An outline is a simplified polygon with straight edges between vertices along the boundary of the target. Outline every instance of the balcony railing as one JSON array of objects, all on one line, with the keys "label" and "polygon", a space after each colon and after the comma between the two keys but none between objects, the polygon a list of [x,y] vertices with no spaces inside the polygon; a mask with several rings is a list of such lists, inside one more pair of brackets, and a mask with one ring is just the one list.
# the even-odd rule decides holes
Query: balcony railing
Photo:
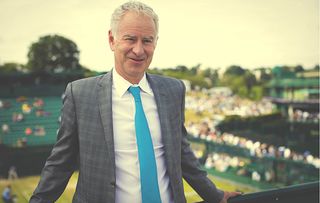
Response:
[{"label": "balcony railing", "polygon": [[[319,182],[312,182],[309,183],[298,185],[291,186],[278,189],[274,189],[260,192],[246,194],[229,199],[227,203],[319,203]],[[201,202],[204,203],[206,202]]]}]

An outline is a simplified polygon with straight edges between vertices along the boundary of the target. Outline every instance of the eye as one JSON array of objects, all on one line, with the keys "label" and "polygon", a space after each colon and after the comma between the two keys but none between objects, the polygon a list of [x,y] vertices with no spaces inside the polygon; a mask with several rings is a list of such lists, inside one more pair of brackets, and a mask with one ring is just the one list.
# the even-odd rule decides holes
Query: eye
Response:
[{"label": "eye", "polygon": [[147,44],[152,43],[153,43],[153,40],[151,39],[145,38],[147,39],[143,39],[143,43]]},{"label": "eye", "polygon": [[126,41],[134,41],[134,38],[125,38]]}]

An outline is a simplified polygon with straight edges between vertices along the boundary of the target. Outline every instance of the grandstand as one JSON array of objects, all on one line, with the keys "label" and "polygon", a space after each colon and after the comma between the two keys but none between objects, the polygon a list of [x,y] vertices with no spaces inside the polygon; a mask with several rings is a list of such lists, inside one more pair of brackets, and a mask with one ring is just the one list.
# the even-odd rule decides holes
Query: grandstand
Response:
[{"label": "grandstand", "polygon": [[[0,140],[4,145],[14,147],[22,147],[20,142],[24,140],[26,143],[23,145],[32,146],[52,145],[56,140],[56,134],[58,127],[58,122],[59,114],[62,102],[61,101],[61,97],[45,97],[40,99],[43,101],[43,106],[39,107],[32,106],[33,104],[38,98],[29,98],[25,97],[22,102],[16,101],[20,98],[13,98],[1,99],[2,102],[11,105],[7,108],[0,108],[0,126],[6,125],[10,126],[7,133],[1,132]],[[13,121],[14,114],[23,114],[23,120],[19,121]],[[22,105],[29,105],[30,109],[30,113],[22,113]],[[31,129],[32,132],[26,134],[26,129]],[[40,130],[43,129],[44,133],[36,133]]]},{"label": "grandstand", "polygon": [[[270,94],[270,98],[272,101],[283,114],[289,116],[287,117],[292,117],[293,111],[300,110],[309,114],[314,114],[319,115],[319,98],[320,94],[319,87],[319,71],[305,71],[292,75],[287,75],[280,70],[282,69],[276,66],[273,70],[275,76],[274,80],[273,78],[268,85],[268,87]],[[318,122],[318,120],[315,121]]]},{"label": "grandstand", "polygon": [[[198,157],[204,161],[205,163],[207,158],[213,154],[220,154],[227,156],[239,158],[243,164],[232,165],[227,163],[232,161],[224,160],[222,161],[227,167],[222,171],[213,166],[209,167],[205,164],[208,172],[217,176],[222,177],[246,184],[253,185],[258,188],[263,189],[267,189],[271,187],[275,187],[305,183],[319,180],[319,169],[313,165],[302,161],[297,161],[284,158],[268,156],[259,156],[251,154],[249,150],[241,147],[232,145],[225,143],[221,143],[195,137],[190,134],[188,138],[191,143],[195,143],[203,145],[204,149],[201,150],[205,152],[201,155],[204,157]],[[257,180],[252,180],[252,174],[255,172],[261,175],[261,179]],[[273,178],[268,180],[266,176],[266,172],[272,172]],[[217,163],[219,160],[215,160]]]},{"label": "grandstand", "polygon": [[20,177],[21,176],[39,174],[44,165],[45,161],[49,155],[56,140],[57,132],[59,125],[60,110],[62,106],[62,101],[61,96],[65,88],[66,81],[56,84],[43,83],[35,84],[31,79],[24,82],[10,78],[14,81],[20,81],[4,84],[0,84],[0,177],[8,177],[8,170],[11,166],[15,166]]}]

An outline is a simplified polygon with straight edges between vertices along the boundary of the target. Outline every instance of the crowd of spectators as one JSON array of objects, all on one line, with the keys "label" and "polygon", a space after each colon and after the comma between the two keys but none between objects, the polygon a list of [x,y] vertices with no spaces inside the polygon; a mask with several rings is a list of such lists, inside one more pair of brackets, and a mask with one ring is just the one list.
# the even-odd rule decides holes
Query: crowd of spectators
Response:
[{"label": "crowd of spectators", "polygon": [[[274,108],[273,104],[268,100],[256,101],[252,101],[235,96],[231,94],[202,94],[191,92],[186,96],[186,109],[191,110],[195,112],[200,113],[205,111],[214,116],[202,118],[201,122],[192,122],[187,120],[186,127],[189,134],[194,137],[202,139],[208,142],[212,142],[224,146],[228,145],[245,151],[248,157],[242,157],[230,154],[218,152],[210,152],[207,156],[205,162],[205,168],[215,168],[213,169],[223,172],[230,168],[238,168],[237,175],[244,175],[249,176],[254,180],[259,181],[263,179],[265,181],[273,181],[274,177],[274,172],[272,168],[264,170],[262,175],[261,171],[252,170],[248,175],[248,170],[246,168],[250,162],[248,158],[252,157],[259,158],[264,158],[268,157],[278,159],[288,160],[307,163],[312,165],[319,169],[320,167],[320,158],[312,155],[306,150],[302,155],[285,146],[277,146],[253,140],[229,133],[220,133],[216,128],[217,123],[227,115],[238,115],[243,117],[248,116],[256,116],[273,113]],[[296,114],[301,115],[296,118],[308,119],[311,115],[306,113],[297,111]],[[196,150],[195,153],[199,158],[205,153],[201,150]]]},{"label": "crowd of spectators", "polygon": [[303,122],[314,122],[319,123],[320,119],[320,113],[318,112],[313,112],[313,113],[305,111],[298,109],[293,110],[289,111],[289,117],[290,121]]},{"label": "crowd of spectators", "polygon": [[[32,116],[41,117],[46,117],[51,115],[51,113],[44,110],[45,103],[44,103],[43,99],[39,98],[29,98],[22,96],[17,98],[14,104],[13,101],[0,100],[0,110],[2,109],[3,111],[8,110],[11,108],[15,108],[13,113],[11,115],[11,121],[1,122],[1,134],[4,136],[10,136],[10,133],[15,133],[11,129],[19,123],[23,124],[23,123],[28,117],[28,115]],[[17,137],[15,142],[15,146],[19,147],[23,147],[27,145],[27,136],[46,136],[46,131],[44,126],[35,123],[29,126],[24,127],[22,133]],[[18,105],[21,108],[17,108]],[[0,139],[0,144],[2,141]],[[23,126],[25,125],[20,125]]]},{"label": "crowd of spectators", "polygon": [[198,124],[192,123],[187,124],[187,130],[189,134],[197,138],[201,138],[207,141],[210,141],[224,145],[228,145],[241,148],[249,152],[250,156],[254,156],[259,158],[266,157],[282,158],[291,160],[296,161],[302,161],[313,165],[318,168],[320,168],[320,159],[310,154],[310,152],[306,151],[302,154],[297,153],[287,147],[283,146],[275,146],[270,144],[262,143],[258,141],[253,141],[249,139],[229,133],[220,133],[216,130],[211,130],[210,125],[206,122]]},{"label": "crowd of spectators", "polygon": [[208,123],[204,122],[199,124],[190,123],[187,127],[188,132],[194,137],[198,137],[207,141],[211,141],[216,143],[238,147],[248,150],[251,156],[255,156],[260,158],[263,157],[268,157],[281,158],[288,159],[296,161],[304,161],[310,164],[312,164],[318,168],[320,168],[320,162],[319,158],[312,156],[307,150],[305,153],[301,154],[295,152],[289,148],[284,146],[279,146],[277,147],[271,144],[262,143],[258,141],[252,141],[252,140],[229,133],[222,133],[222,134],[215,130],[214,131],[210,130]]},{"label": "crowd of spectators", "polygon": [[248,116],[257,116],[271,113],[274,111],[275,107],[270,101],[266,99],[262,99],[261,101],[253,101],[248,99],[240,98],[239,96],[228,93],[209,93],[205,94],[197,92],[192,91],[187,94],[185,104],[186,109],[192,110],[196,112],[201,112],[206,111],[212,115],[219,115],[223,116],[232,115],[237,115],[245,117]]}]

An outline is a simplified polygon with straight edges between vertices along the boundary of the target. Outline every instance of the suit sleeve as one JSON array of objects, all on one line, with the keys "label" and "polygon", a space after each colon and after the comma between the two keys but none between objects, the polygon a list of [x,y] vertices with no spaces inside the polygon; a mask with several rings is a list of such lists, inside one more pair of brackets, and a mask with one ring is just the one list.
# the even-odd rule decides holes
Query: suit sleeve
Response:
[{"label": "suit sleeve", "polygon": [[74,100],[72,92],[72,83],[69,83],[66,89],[65,93],[65,97],[63,99],[63,104],[61,116],[62,116],[60,127],[58,132],[57,141],[52,150],[51,154],[47,160],[43,169],[41,175],[40,181],[31,198],[29,203],[42,203],[53,202],[57,200],[63,192],[72,174],[76,168],[78,159],[78,147],[77,128],[75,108]]},{"label": "suit sleeve", "polygon": [[192,151],[189,143],[187,140],[187,133],[186,129],[184,125],[185,96],[185,86],[181,81],[183,88],[182,94],[181,117],[182,124],[181,128],[182,132],[181,155],[181,161],[182,173],[183,177],[190,185],[206,202],[211,203],[216,203],[220,202],[223,197],[223,191],[216,188],[216,187],[207,176],[207,173],[203,170],[202,170],[199,162]]}]

